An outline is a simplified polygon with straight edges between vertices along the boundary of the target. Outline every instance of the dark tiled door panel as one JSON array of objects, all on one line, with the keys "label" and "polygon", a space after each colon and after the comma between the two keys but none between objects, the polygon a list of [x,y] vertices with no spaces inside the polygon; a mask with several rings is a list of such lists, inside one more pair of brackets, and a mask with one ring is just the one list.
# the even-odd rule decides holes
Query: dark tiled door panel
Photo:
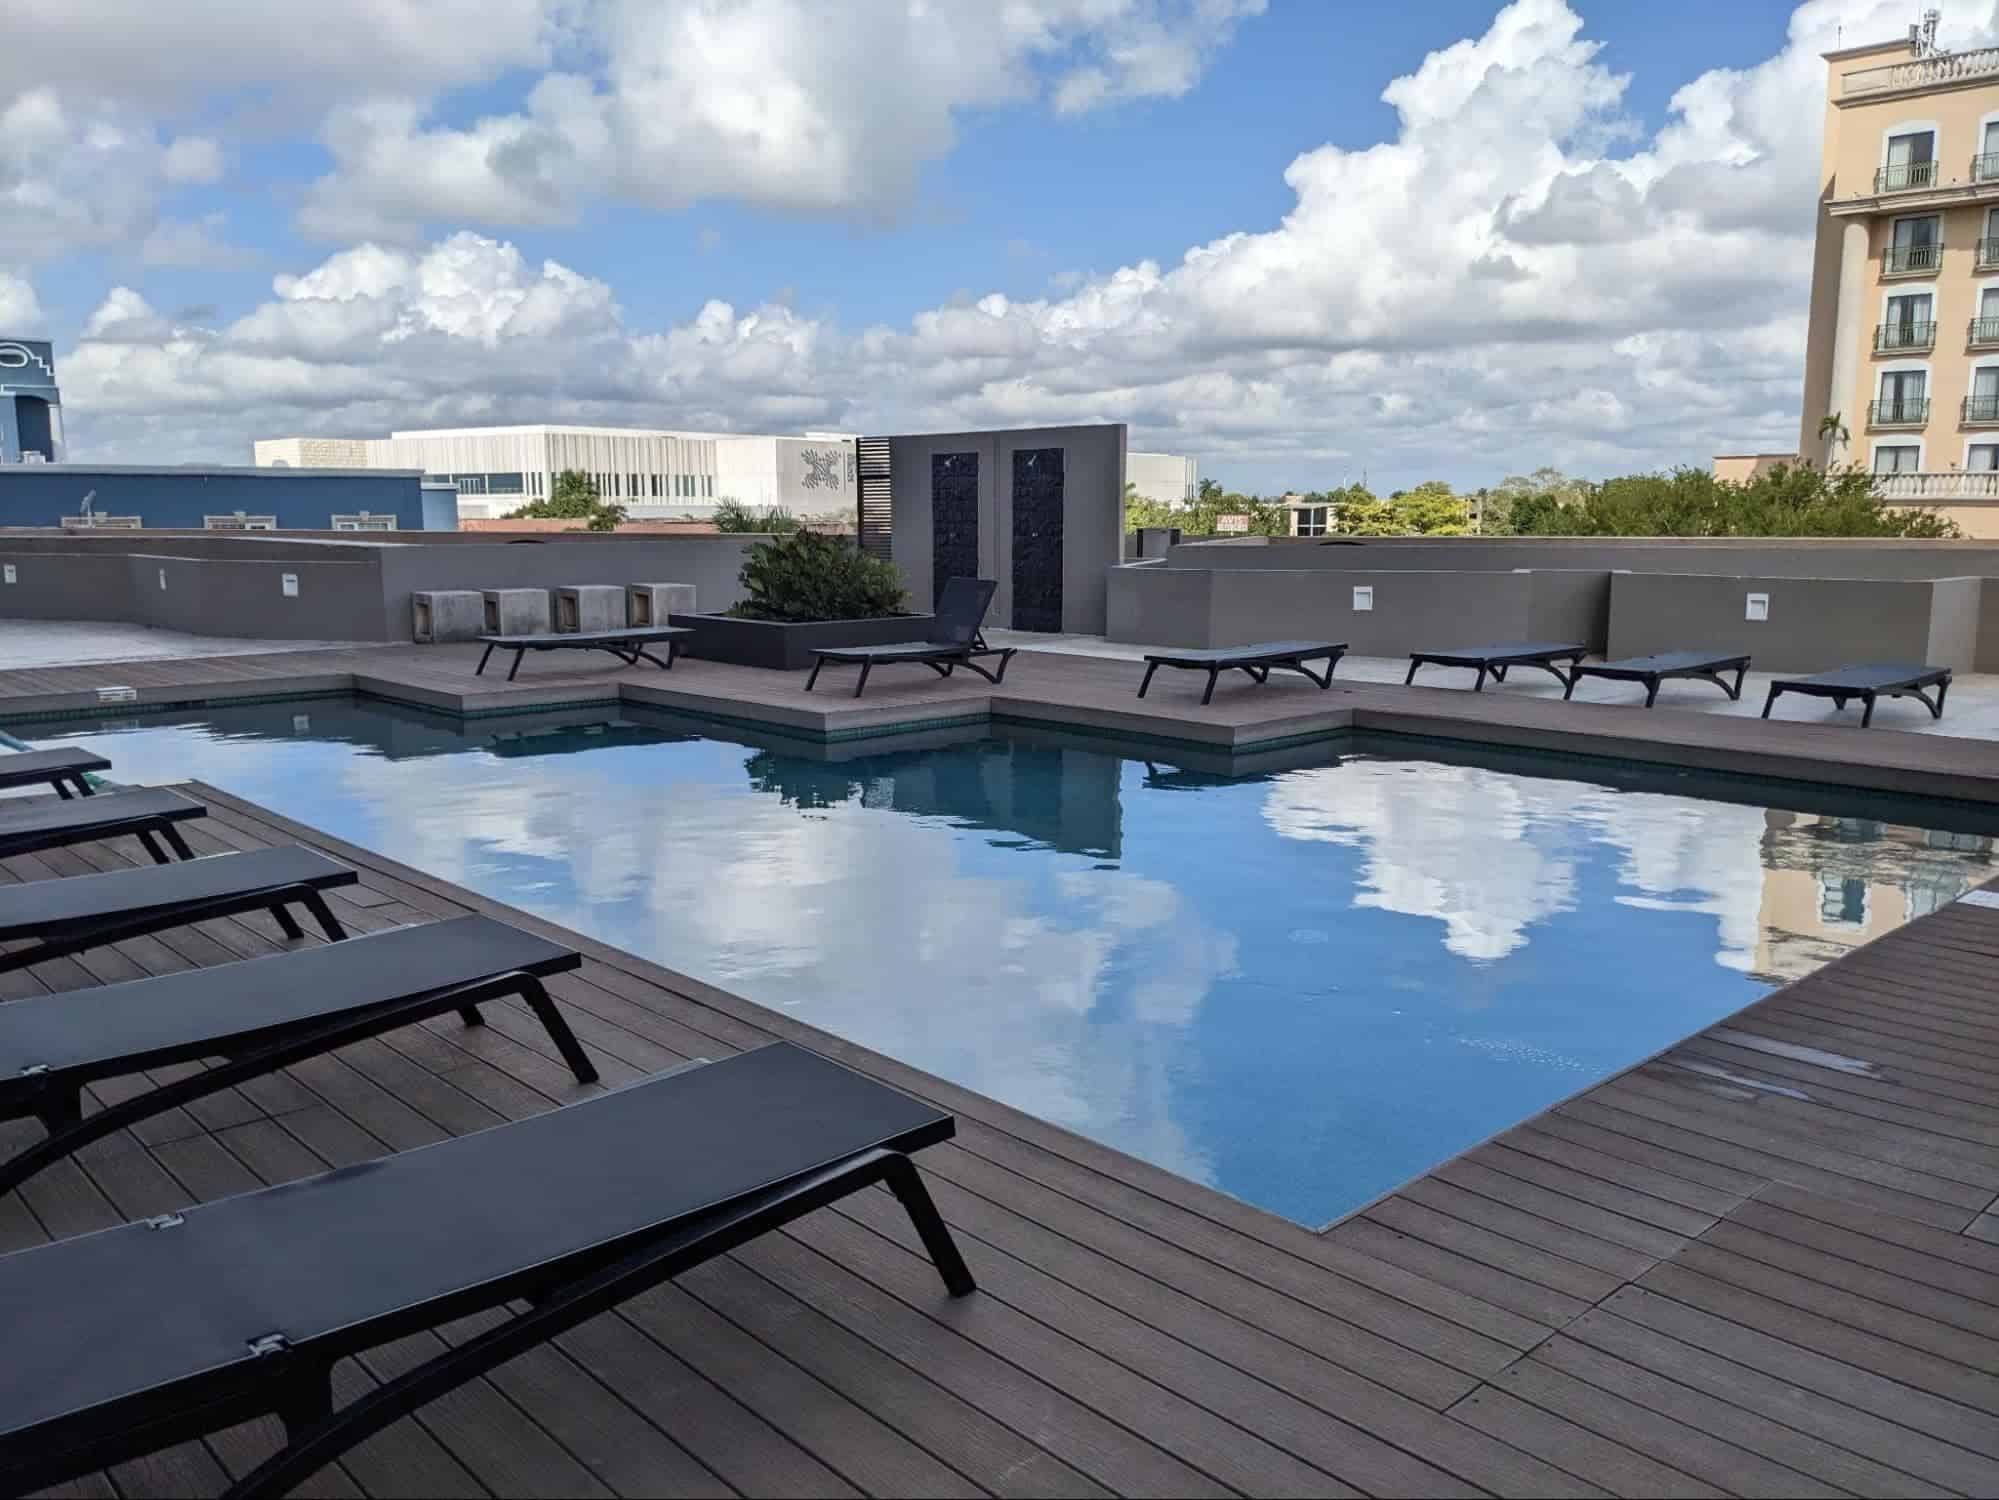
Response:
[{"label": "dark tiled door panel", "polygon": [[1013,456],[1012,527],[1012,627],[1021,630],[1056,632],[1062,628],[1063,561],[1064,450],[1060,448],[1017,449]]},{"label": "dark tiled door panel", "polygon": [[940,453],[932,455],[933,601],[941,592],[946,581],[954,577],[978,578],[978,496],[979,454],[975,452]]}]

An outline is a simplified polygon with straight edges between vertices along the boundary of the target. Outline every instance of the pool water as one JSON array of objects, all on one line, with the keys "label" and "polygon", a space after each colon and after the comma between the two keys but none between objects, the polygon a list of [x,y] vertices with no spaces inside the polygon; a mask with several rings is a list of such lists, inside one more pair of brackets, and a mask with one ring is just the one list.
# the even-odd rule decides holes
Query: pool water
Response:
[{"label": "pool water", "polygon": [[321,699],[16,729],[34,744],[81,743],[103,751],[131,783],[201,778],[312,826],[698,977],[1305,1224],[1318,1226],[1994,874],[1992,837],[1943,804],[1809,807],[1810,794],[1574,762],[1501,763],[1418,741],[1332,744],[1236,763],[1025,729],[813,746],[627,709],[460,721],[368,701]]}]

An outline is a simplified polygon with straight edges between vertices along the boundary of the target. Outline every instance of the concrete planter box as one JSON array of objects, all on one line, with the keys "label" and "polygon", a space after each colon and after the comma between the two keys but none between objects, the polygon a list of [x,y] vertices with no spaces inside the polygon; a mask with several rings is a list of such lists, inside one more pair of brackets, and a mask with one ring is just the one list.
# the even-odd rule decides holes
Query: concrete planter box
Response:
[{"label": "concrete planter box", "polygon": [[814,649],[923,640],[931,627],[931,615],[909,615],[870,619],[797,623],[765,621],[710,614],[673,614],[670,624],[692,628],[697,632],[683,647],[686,654],[697,658],[784,671],[804,671],[814,664]]},{"label": "concrete planter box", "polygon": [[554,628],[559,633],[596,632],[625,628],[626,591],[622,585],[587,585],[557,588],[554,594]]},{"label": "concrete planter box", "polygon": [[439,643],[475,640],[484,630],[484,596],[480,591],[455,590],[412,593],[412,639],[419,643]]},{"label": "concrete planter box", "polygon": [[697,610],[696,585],[679,583],[633,584],[626,586],[626,624],[630,627],[649,627],[669,620],[674,614],[692,614]]},{"label": "concrete planter box", "polygon": [[522,588],[483,591],[484,634],[538,634],[548,632],[550,619],[549,596],[547,589]]}]

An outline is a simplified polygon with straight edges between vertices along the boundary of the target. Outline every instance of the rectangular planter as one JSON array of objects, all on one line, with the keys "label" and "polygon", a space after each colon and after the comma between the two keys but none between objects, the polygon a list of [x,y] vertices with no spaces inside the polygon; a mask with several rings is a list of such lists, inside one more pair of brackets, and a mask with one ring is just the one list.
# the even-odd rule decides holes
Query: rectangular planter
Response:
[{"label": "rectangular planter", "polygon": [[796,623],[750,620],[719,614],[672,614],[671,625],[691,627],[697,633],[682,646],[685,654],[696,658],[785,671],[807,670],[814,664],[813,649],[860,645],[874,645],[923,640],[932,626],[931,615],[910,615],[871,619]]},{"label": "rectangular planter", "polygon": [[675,614],[693,614],[697,610],[696,587],[691,584],[669,583],[634,584],[627,585],[627,613],[626,624],[630,627],[649,627],[658,622],[666,622]]},{"label": "rectangular planter", "polygon": [[436,643],[475,640],[484,631],[483,595],[480,591],[459,590],[455,591],[419,591],[412,594],[412,638],[419,643]]},{"label": "rectangular planter", "polygon": [[626,624],[626,591],[622,585],[581,585],[557,588],[554,592],[554,625],[557,633],[595,632],[624,628]]}]

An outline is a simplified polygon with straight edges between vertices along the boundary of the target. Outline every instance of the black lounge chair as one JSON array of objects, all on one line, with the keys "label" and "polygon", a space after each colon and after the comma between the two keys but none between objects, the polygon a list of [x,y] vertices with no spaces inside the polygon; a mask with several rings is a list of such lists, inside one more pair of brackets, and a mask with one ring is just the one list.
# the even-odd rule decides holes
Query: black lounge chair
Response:
[{"label": "black lounge chair", "polygon": [[[954,578],[947,581],[935,605],[929,638],[923,641],[814,650],[816,660],[804,689],[811,692],[824,665],[830,662],[861,665],[861,673],[851,696],[860,697],[874,665],[893,663],[918,663],[928,666],[941,677],[949,677],[958,665],[997,685],[1002,682],[1015,648],[990,648],[983,638],[982,623],[997,585],[993,580]],[[997,674],[981,667],[973,658],[992,655],[1000,656]]]},{"label": "black lounge chair", "polygon": [[1573,670],[1587,653],[1587,647],[1578,643],[1525,642],[1497,644],[1412,652],[1404,685],[1412,683],[1419,667],[1428,664],[1477,669],[1474,691],[1481,691],[1488,675],[1500,683],[1505,683],[1508,668],[1515,666],[1528,666],[1547,671],[1568,689],[1571,679],[1555,663],[1566,659]]},{"label": "black lounge chair", "polygon": [[[1750,658],[1747,654],[1688,651],[1656,654],[1594,664],[1577,663],[1572,667],[1563,699],[1570,699],[1577,681],[1586,676],[1642,683],[1646,688],[1645,707],[1653,707],[1662,681],[1675,678],[1692,678],[1708,681],[1721,688],[1731,701],[1738,701]],[[1731,670],[1736,674],[1733,686],[1721,674]]]},{"label": "black lounge chair", "polygon": [[[1241,670],[1259,684],[1266,682],[1273,669],[1300,673],[1323,690],[1329,686],[1339,661],[1348,649],[1347,644],[1296,640],[1255,643],[1238,647],[1199,649],[1145,655],[1147,668],[1136,696],[1143,699],[1159,666],[1207,672],[1207,684],[1200,703],[1210,704],[1218,675],[1225,670]],[[1304,662],[1323,659],[1328,663],[1322,675],[1312,672]]]},{"label": "black lounge chair", "polygon": [[176,826],[178,822],[206,816],[205,805],[164,788],[143,788],[96,795],[85,799],[31,803],[16,809],[0,810],[0,858],[129,834],[135,835],[156,863],[170,862],[159,841],[163,840],[181,860],[195,857]]},{"label": "black lounge chair", "polygon": [[[974,1282],[907,1154],[952,1136],[952,1117],[789,1043],[657,1077],[534,1117],[328,1174],[0,1257],[0,1309],[8,1351],[0,1366],[0,1484],[15,1495],[269,1413],[283,1419],[287,1446],[234,1484],[229,1494],[281,1495],[379,1429],[507,1360],[674,1276],[874,1183],[886,1183],[902,1202],[952,1296],[973,1292]],[[527,1308],[334,1410],[329,1374],[335,1361],[392,1340],[519,1300]]]},{"label": "black lounge chair", "polygon": [[[1860,727],[1869,727],[1878,697],[1915,697],[1929,709],[1933,720],[1941,717],[1953,669],[1913,664],[1882,663],[1849,665],[1811,676],[1772,680],[1761,717],[1768,720],[1774,702],[1785,692],[1832,698],[1836,709],[1843,710],[1849,700],[1858,698],[1865,705]],[[1933,701],[1922,689],[1931,686],[1938,688]]]},{"label": "black lounge chair", "polygon": [[331,940],[347,936],[320,893],[357,882],[356,872],[320,853],[298,846],[219,854],[185,861],[0,887],[0,941],[35,939],[34,944],[0,954],[0,974],[145,933],[260,909],[269,910],[288,939],[299,939],[304,933],[288,907],[295,903],[311,914]]},{"label": "black lounge chair", "polygon": [[43,784],[51,786],[61,799],[70,799],[73,794],[87,796],[94,793],[87,774],[109,769],[112,763],[102,756],[74,747],[20,752],[0,758],[0,788],[15,788]]},{"label": "black lounge chair", "polygon": [[[526,652],[573,649],[603,651],[614,656],[626,667],[635,666],[641,658],[665,670],[670,670],[680,650],[679,638],[695,633],[690,627],[650,626],[602,631],[479,636],[485,647],[474,676],[482,675],[494,649],[515,651],[514,657],[506,679],[513,682]],[[668,646],[665,662],[643,648],[661,642]]]},{"label": "black lounge chair", "polygon": [[[480,915],[386,931],[234,963],[0,1004],[0,1119],[39,1118],[49,1134],[0,1165],[0,1192],[6,1192],[88,1143],[144,1119],[339,1046],[457,1009],[469,1024],[479,1024],[479,1003],[514,994],[527,1002],[580,1082],[593,1082],[598,1075],[541,984],[543,978],[581,966],[575,951]],[[83,1115],[80,1092],[88,1083],[215,1056],[229,1061]]]}]

